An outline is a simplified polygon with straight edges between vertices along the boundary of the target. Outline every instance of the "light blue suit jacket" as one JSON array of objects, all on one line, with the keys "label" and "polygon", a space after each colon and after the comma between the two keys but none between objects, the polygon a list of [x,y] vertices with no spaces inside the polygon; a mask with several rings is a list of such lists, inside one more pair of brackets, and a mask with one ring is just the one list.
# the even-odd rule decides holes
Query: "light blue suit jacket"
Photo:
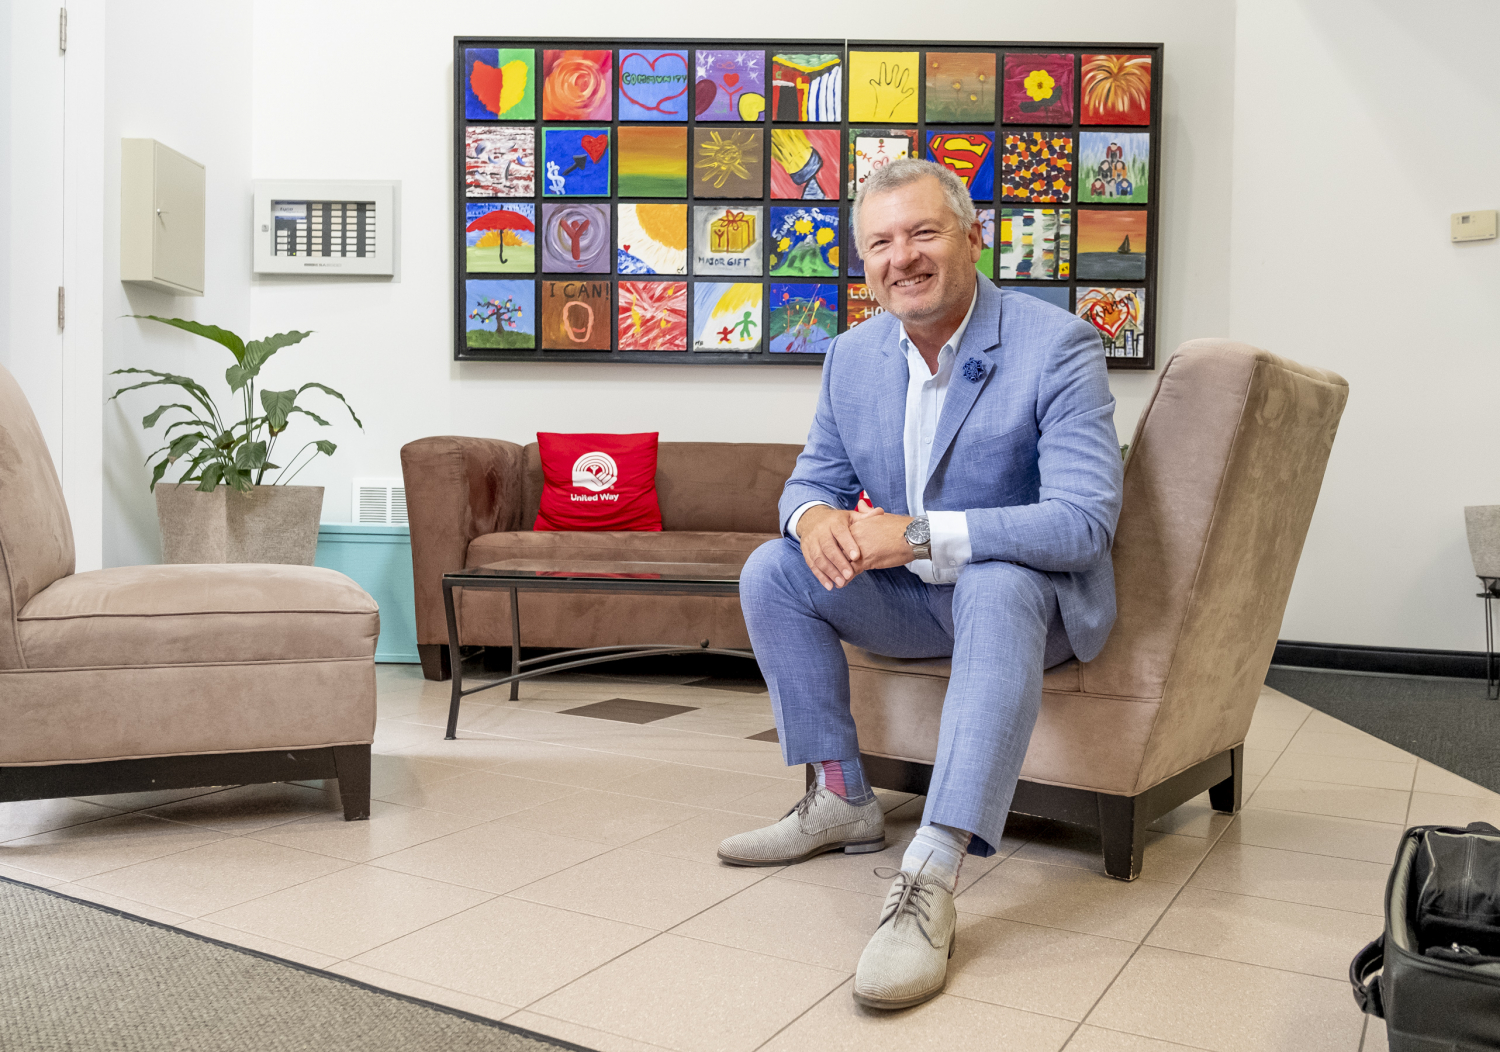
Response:
[{"label": "light blue suit jacket", "polygon": [[[977,303],[956,358],[936,431],[924,493],[925,509],[965,511],[974,561],[1005,560],[1046,573],[1055,584],[1065,629],[1076,657],[1087,662],[1101,650],[1115,617],[1114,579],[1110,553],[1121,502],[1122,466],[1101,339],[1092,325],[1033,297],[1003,290],[980,278]],[[825,358],[819,401],[808,441],[785,488],[779,506],[783,533],[794,510],[811,500],[852,509],[862,487],[876,504],[892,513],[907,514],[903,436],[909,372],[896,317],[884,312],[836,338]]]}]

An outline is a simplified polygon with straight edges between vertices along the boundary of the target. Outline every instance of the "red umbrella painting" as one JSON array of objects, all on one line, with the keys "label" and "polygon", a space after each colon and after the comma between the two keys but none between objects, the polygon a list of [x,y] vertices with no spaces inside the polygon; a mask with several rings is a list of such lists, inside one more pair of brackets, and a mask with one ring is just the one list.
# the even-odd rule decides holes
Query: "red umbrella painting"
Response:
[{"label": "red umbrella painting", "polygon": [[[505,254],[505,235],[507,231],[522,232],[535,232],[534,220],[527,213],[535,206],[501,206],[489,209],[471,219],[466,227],[467,233],[492,232],[499,249],[499,263],[503,264],[507,262]],[[479,241],[476,247],[483,247],[490,241],[487,233]]]}]

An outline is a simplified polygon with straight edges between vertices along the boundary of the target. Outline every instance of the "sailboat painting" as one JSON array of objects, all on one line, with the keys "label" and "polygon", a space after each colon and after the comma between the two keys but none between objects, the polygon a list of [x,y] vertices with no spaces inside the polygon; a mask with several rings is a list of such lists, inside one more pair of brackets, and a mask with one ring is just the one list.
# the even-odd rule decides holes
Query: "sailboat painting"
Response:
[{"label": "sailboat painting", "polygon": [[1111,281],[1140,281],[1146,278],[1147,226],[1147,211],[1143,209],[1079,209],[1076,256],[1076,272],[1079,279]]}]

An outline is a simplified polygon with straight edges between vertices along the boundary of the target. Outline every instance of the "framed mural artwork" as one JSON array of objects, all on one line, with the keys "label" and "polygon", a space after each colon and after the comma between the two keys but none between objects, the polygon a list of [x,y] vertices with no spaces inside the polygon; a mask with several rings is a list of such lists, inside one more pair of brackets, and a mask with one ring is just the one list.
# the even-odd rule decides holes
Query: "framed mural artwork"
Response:
[{"label": "framed mural artwork", "polygon": [[851,206],[871,175],[900,158],[928,158],[957,175],[974,199],[982,246],[976,269],[983,280],[1085,319],[1099,332],[1101,352],[1112,369],[1154,369],[1161,150],[1162,45],[1153,43],[625,38],[462,36],[453,41],[454,357],[461,360],[792,365],[819,365],[840,334],[882,314],[853,237]]}]

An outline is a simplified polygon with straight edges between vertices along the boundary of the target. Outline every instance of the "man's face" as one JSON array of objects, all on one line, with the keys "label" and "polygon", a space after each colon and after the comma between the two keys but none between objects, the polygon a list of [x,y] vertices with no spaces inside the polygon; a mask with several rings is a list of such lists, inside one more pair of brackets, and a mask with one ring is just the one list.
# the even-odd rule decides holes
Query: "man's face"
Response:
[{"label": "man's face", "polygon": [[934,321],[967,305],[972,297],[976,275],[975,266],[983,246],[978,222],[966,230],[948,206],[937,178],[925,177],[863,201],[859,215],[860,250],[866,265],[866,279],[878,303],[904,322]]}]

